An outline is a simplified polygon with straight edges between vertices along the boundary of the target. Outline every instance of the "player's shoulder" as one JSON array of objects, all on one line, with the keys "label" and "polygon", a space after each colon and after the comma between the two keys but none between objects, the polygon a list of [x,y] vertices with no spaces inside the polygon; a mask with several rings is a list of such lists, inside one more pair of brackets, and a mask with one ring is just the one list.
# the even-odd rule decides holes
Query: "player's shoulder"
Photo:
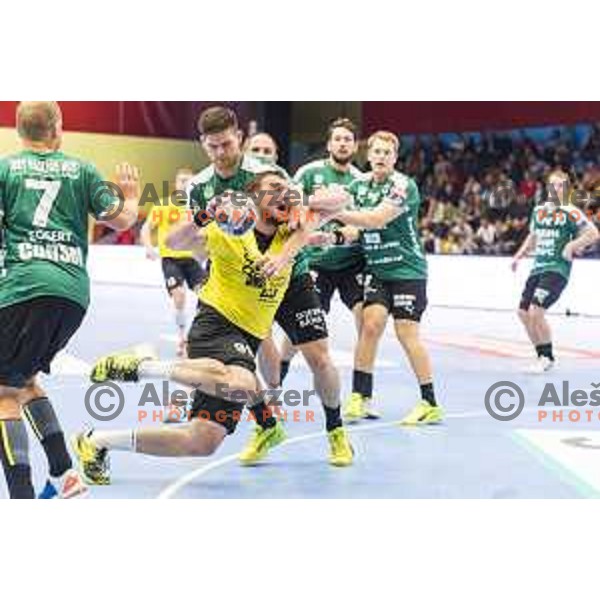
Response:
[{"label": "player's shoulder", "polygon": [[349,167],[349,172],[350,174],[355,180],[360,178],[366,174],[353,164],[352,163]]},{"label": "player's shoulder", "polygon": [[191,188],[197,187],[199,185],[204,185],[208,183],[214,176],[215,170],[213,165],[209,165],[203,169],[198,173],[190,178],[188,182],[188,187]]},{"label": "player's shoulder", "polygon": [[418,187],[415,179],[399,171],[395,170],[391,176],[392,183],[395,185],[400,185],[405,186],[410,189],[418,189]]},{"label": "player's shoulder", "polygon": [[362,172],[357,169],[357,174],[353,181],[349,184],[349,189],[354,190],[367,187],[371,183],[373,179],[373,172]]},{"label": "player's shoulder", "polygon": [[313,173],[313,172],[321,170],[327,166],[327,161],[324,159],[316,159],[302,165],[296,170],[294,177],[297,180],[305,177]]}]

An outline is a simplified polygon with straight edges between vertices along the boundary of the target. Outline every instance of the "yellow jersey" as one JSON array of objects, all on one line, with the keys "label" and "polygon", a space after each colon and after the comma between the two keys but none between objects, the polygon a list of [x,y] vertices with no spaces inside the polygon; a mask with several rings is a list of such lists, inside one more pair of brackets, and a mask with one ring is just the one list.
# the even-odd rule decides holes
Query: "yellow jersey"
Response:
[{"label": "yellow jersey", "polygon": [[157,238],[159,253],[162,258],[192,258],[192,252],[184,250],[173,250],[166,244],[166,240],[172,228],[180,224],[188,222],[191,218],[191,214],[189,210],[186,206],[179,206],[169,203],[166,205],[154,205],[148,215],[149,222],[157,231]]},{"label": "yellow jersey", "polygon": [[[260,251],[253,229],[242,236],[231,236],[222,231],[214,222],[205,228],[207,253],[210,261],[209,278],[198,295],[202,302],[214,308],[236,326],[261,340],[268,336],[277,311],[282,301],[290,281],[292,270],[291,265],[275,276],[267,279],[261,272],[261,267],[258,263],[265,255]],[[268,254],[273,255],[279,254],[290,235],[288,227],[279,227],[268,248]]]}]

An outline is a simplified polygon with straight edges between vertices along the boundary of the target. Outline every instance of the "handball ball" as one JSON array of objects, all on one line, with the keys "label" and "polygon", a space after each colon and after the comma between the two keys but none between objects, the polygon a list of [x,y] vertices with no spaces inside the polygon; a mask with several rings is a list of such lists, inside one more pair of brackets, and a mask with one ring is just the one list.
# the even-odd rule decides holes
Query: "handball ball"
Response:
[{"label": "handball ball", "polygon": [[250,231],[256,226],[258,216],[254,202],[250,199],[240,194],[236,194],[235,197],[224,197],[214,211],[215,214],[214,219],[220,229],[229,235],[236,236],[241,236]]}]

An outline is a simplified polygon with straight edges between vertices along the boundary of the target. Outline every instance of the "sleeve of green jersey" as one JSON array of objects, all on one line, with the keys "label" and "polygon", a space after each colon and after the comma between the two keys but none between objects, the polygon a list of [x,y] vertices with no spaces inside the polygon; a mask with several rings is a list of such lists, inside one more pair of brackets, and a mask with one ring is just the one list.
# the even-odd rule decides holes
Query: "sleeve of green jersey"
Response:
[{"label": "sleeve of green jersey", "polygon": [[390,202],[399,209],[405,211],[410,208],[418,207],[420,203],[420,196],[417,185],[413,179],[405,178],[404,181],[398,179],[398,184],[406,184],[406,195],[399,193],[394,193],[394,189],[391,190],[391,194],[387,201]]},{"label": "sleeve of green jersey", "polygon": [[88,196],[88,212],[92,214],[95,218],[101,218],[115,203],[119,202],[119,198],[115,195],[115,191],[113,185],[106,182],[94,166],[88,165],[86,172],[86,189]]},{"label": "sleeve of green jersey", "polygon": [[409,179],[409,182],[407,188],[407,193],[408,191],[406,202],[408,206],[413,207],[418,207],[421,202],[420,194],[416,183],[413,179]]},{"label": "sleeve of green jersey", "polygon": [[202,186],[197,183],[190,182],[186,190],[186,194],[188,206],[187,207],[193,212],[197,210],[206,208],[206,202],[203,202],[201,194]]},{"label": "sleeve of green jersey", "polygon": [[302,189],[305,194],[309,194],[311,191],[309,171],[306,167],[300,167],[296,172],[293,178],[293,180],[296,184],[300,185]]}]

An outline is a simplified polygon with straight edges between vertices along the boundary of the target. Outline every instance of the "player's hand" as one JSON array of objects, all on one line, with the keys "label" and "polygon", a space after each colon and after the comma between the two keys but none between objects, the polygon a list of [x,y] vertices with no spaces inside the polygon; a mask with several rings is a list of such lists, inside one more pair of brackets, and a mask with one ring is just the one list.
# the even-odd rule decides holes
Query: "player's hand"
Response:
[{"label": "player's hand", "polygon": [[391,189],[390,194],[390,199],[396,201],[402,201],[406,200],[408,193],[408,178],[403,178]]},{"label": "player's hand", "polygon": [[127,163],[118,164],[116,171],[117,177],[117,183],[121,190],[125,199],[130,200],[138,199],[141,197],[140,176],[140,172],[138,168]]},{"label": "player's hand", "polygon": [[155,261],[159,258],[159,255],[155,248],[154,248],[150,246],[146,248],[146,257],[148,260]]},{"label": "player's hand", "polygon": [[352,198],[342,187],[336,188],[335,187],[330,189],[326,188],[319,189],[314,195],[310,197],[308,203],[310,208],[321,213],[325,216],[330,217],[344,210],[350,205]]},{"label": "player's hand", "polygon": [[277,275],[291,263],[293,259],[291,255],[285,252],[283,252],[277,255],[266,255],[259,263],[261,270],[265,277],[270,278]]},{"label": "player's hand", "polygon": [[335,240],[334,236],[332,232],[319,231],[315,231],[309,235],[308,240],[308,245],[318,247],[326,247],[330,246],[334,244]]},{"label": "player's hand", "polygon": [[515,258],[514,257],[511,263],[511,269],[513,273],[516,273],[517,269],[518,271],[518,267],[520,260],[521,259]]},{"label": "player's hand", "polygon": [[572,242],[570,242],[564,247],[562,255],[564,259],[570,262],[575,258],[575,249]]}]

